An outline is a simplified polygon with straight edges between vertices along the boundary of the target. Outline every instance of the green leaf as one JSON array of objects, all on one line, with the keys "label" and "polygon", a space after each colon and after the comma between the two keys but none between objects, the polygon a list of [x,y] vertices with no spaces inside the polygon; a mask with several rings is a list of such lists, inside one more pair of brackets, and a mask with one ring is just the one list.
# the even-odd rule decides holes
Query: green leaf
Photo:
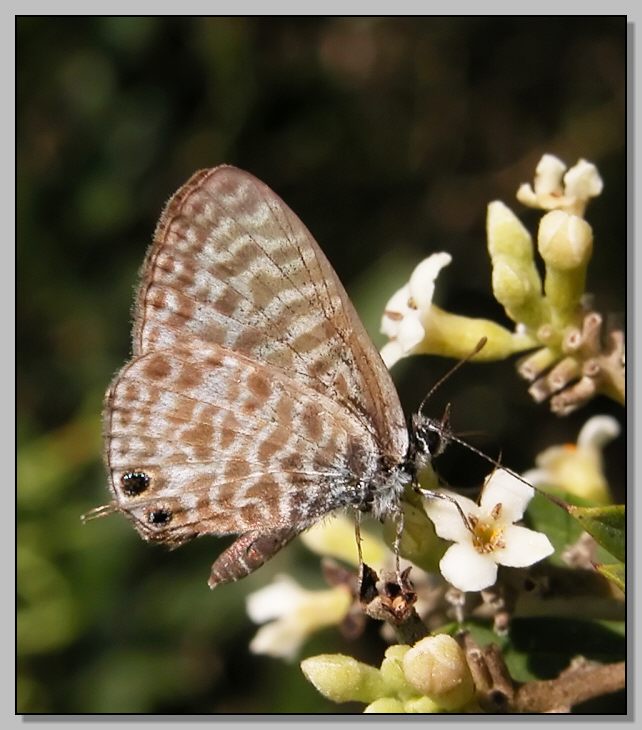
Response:
[{"label": "green leaf", "polygon": [[[574,544],[580,537],[582,529],[576,520],[571,517],[565,509],[542,494],[537,492],[528,507],[526,518],[528,525],[533,529],[547,535],[553,545],[555,552],[549,560],[558,565],[564,565],[560,555],[570,545]],[[560,498],[564,499],[567,495],[559,494]]]},{"label": "green leaf", "polygon": [[615,505],[604,507],[579,507],[569,504],[568,511],[577,520],[584,530],[590,534],[598,543],[620,561],[625,562],[626,523],[625,505]]},{"label": "green leaf", "polygon": [[624,592],[625,590],[625,567],[624,563],[615,563],[613,564],[598,564],[595,566],[596,570],[606,577],[610,581],[613,583]]}]

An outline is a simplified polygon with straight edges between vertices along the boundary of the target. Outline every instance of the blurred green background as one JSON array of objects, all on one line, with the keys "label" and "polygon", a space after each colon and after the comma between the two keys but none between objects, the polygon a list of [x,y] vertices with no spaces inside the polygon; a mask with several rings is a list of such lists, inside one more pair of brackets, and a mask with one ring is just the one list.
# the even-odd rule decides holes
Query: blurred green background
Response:
[{"label": "blurred green background", "polygon": [[[379,346],[378,323],[385,302],[421,259],[435,250],[448,250],[455,259],[439,280],[436,300],[449,311],[506,321],[490,294],[490,270],[485,247],[486,203],[501,198],[533,229],[539,216],[515,203],[517,185],[530,180],[540,155],[550,151],[571,164],[583,156],[597,164],[606,183],[603,195],[588,208],[597,241],[588,281],[600,311],[624,315],[626,283],[626,27],[624,18],[210,18],[22,17],[17,20],[18,362],[18,712],[333,712],[338,708],[316,694],[295,665],[249,654],[247,646],[256,629],[245,615],[244,597],[280,572],[289,572],[308,587],[322,585],[317,560],[296,543],[248,580],[210,592],[205,582],[224,541],[206,537],[174,552],[143,543],[125,519],[116,515],[81,526],[80,514],[109,500],[101,459],[100,416],[103,391],[129,353],[130,310],[138,270],[165,199],[197,169],[227,162],[250,170],[276,190],[301,217],[327,253]],[[534,455],[548,444],[574,440],[581,425],[593,413],[623,414],[604,398],[566,419],[557,419],[531,402],[512,362],[466,366],[435,395],[431,409],[436,415],[451,400],[455,429],[484,431],[474,443],[519,471],[532,466]],[[400,363],[393,373],[408,414],[450,363],[430,357]],[[374,626],[359,642],[349,642],[330,629],[306,644],[303,655],[339,650],[379,665],[384,647]],[[478,484],[487,467],[459,449],[443,457],[440,467],[452,484]],[[623,499],[626,468],[624,435],[606,450],[606,467],[617,498]]]}]

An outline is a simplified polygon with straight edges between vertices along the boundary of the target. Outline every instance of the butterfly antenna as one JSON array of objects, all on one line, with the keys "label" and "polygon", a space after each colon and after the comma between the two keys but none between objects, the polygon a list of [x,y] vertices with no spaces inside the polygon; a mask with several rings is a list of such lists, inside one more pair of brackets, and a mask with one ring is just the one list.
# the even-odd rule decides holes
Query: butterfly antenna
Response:
[{"label": "butterfly antenna", "polygon": [[511,469],[505,466],[498,460],[494,459],[482,451],[450,432],[448,434],[448,438],[476,454],[497,468],[505,471],[528,486],[534,488],[532,484]]},{"label": "butterfly antenna", "polygon": [[487,337],[482,337],[471,352],[450,368],[432,387],[422,401],[417,412],[421,413],[425,404],[428,400],[442,384],[456,372],[459,368],[470,360],[481,351],[487,341]]}]

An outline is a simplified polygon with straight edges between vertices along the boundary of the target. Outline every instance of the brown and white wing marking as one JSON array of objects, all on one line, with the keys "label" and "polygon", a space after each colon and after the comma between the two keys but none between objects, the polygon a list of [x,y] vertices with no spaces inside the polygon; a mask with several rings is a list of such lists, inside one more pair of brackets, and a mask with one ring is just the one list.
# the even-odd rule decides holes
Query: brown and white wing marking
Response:
[{"label": "brown and white wing marking", "polygon": [[187,340],[168,348],[137,356],[115,379],[106,398],[106,457],[111,489],[119,509],[132,519],[139,533],[147,539],[176,545],[200,534],[243,534],[235,560],[248,561],[250,571],[269,556],[260,551],[279,547],[325,514],[362,497],[359,484],[353,482],[354,473],[372,476],[378,468],[376,445],[370,432],[348,411],[323,394],[315,393],[277,368],[267,366],[213,344]]},{"label": "brown and white wing marking", "polygon": [[294,380],[328,397],[355,414],[375,438],[383,461],[396,465],[406,454],[408,439],[404,416],[389,373],[368,336],[330,263],[301,221],[275,193],[251,175],[228,165],[198,172],[170,199],[162,216],[144,266],[137,300],[134,333],[134,354],[169,349],[195,338],[207,343],[214,343],[285,371]]}]

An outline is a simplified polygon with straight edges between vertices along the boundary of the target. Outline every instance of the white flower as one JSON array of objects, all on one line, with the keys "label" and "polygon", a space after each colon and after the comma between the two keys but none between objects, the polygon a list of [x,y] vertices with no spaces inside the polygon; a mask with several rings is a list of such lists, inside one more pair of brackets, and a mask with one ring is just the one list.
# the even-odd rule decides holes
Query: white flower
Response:
[{"label": "white flower", "polygon": [[525,205],[546,210],[560,209],[572,214],[583,216],[587,204],[590,198],[599,195],[603,188],[603,183],[598,171],[594,164],[581,159],[571,168],[567,170],[566,164],[553,155],[544,154],[537,166],[533,186],[524,182],[517,191],[517,199]]},{"label": "white flower", "polygon": [[340,623],[347,613],[352,602],[352,598],[347,587],[339,586],[327,590],[309,591],[304,589],[288,576],[278,576],[273,583],[249,595],[246,604],[248,614],[255,623],[269,622],[258,630],[250,644],[250,650],[255,653],[293,660],[306,638],[320,628]]},{"label": "white flower", "polygon": [[580,432],[576,444],[571,443],[548,447],[536,457],[537,468],[525,472],[523,476],[527,481],[543,488],[554,486],[598,504],[606,504],[610,502],[610,494],[603,468],[602,450],[604,446],[619,435],[620,427],[617,420],[607,415],[599,415],[591,418],[585,423]]},{"label": "white flower", "polygon": [[392,296],[385,307],[380,330],[391,339],[381,350],[382,358],[389,368],[401,358],[412,353],[425,337],[425,325],[432,301],[436,279],[441,269],[451,262],[451,257],[448,253],[443,252],[430,255],[416,267],[407,283]]},{"label": "white flower", "polygon": [[438,498],[429,499],[425,504],[426,512],[434,523],[437,535],[455,543],[446,552],[440,562],[440,570],[448,582],[462,591],[480,591],[494,584],[497,576],[497,566],[526,567],[548,556],[554,551],[546,535],[512,524],[522,518],[525,509],[535,490],[504,470],[498,468],[486,479],[479,505],[467,498],[448,492],[444,492],[461,507],[461,513],[452,501]]}]

